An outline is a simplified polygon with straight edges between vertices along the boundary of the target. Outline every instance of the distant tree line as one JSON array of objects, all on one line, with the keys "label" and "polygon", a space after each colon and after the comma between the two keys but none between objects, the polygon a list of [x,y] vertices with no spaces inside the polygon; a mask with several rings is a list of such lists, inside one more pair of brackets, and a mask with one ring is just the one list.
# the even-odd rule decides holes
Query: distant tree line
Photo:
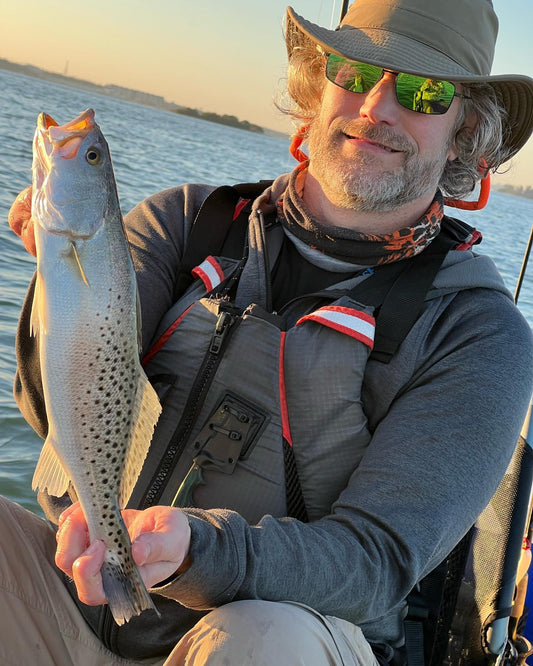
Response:
[{"label": "distant tree line", "polygon": [[257,133],[265,133],[262,127],[253,124],[245,120],[241,121],[235,115],[222,115],[212,112],[204,112],[193,108],[184,107],[175,109],[175,112],[181,114],[205,120],[238,128]]},{"label": "distant tree line", "polygon": [[518,186],[510,184],[499,184],[494,188],[498,191],[517,196],[521,196],[527,198],[533,199],[533,188],[530,186]]}]

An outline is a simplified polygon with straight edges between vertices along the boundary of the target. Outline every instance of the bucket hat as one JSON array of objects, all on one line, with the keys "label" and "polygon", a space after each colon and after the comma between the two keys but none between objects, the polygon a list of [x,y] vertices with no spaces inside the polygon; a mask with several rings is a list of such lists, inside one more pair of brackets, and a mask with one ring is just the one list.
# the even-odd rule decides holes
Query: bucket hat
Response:
[{"label": "bucket hat", "polygon": [[490,75],[498,29],[498,20],[490,0],[355,0],[349,8],[339,27],[335,30],[326,29],[299,16],[291,7],[287,7],[286,40],[289,58],[294,48],[313,42],[328,53],[333,53],[381,67],[425,77],[468,83],[485,82],[493,86],[501,103],[507,111],[509,131],[504,137],[504,145],[509,151],[508,160],[524,145],[533,131],[533,79],[524,75]]}]

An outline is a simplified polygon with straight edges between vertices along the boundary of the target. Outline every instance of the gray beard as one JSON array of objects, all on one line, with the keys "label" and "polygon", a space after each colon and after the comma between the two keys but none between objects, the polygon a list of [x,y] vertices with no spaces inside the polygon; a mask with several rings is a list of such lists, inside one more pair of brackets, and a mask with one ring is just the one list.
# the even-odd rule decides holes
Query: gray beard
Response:
[{"label": "gray beard", "polygon": [[[319,181],[326,195],[336,205],[342,208],[363,212],[387,212],[416,200],[430,191],[436,191],[438,184],[446,163],[446,157],[449,146],[443,146],[442,152],[431,159],[420,160],[411,144],[386,127],[376,126],[358,120],[345,123],[332,133],[321,132],[316,122],[311,129],[309,139],[310,157],[314,175]],[[338,158],[336,146],[343,138],[345,133],[352,136],[357,135],[382,144],[394,149],[403,151],[405,159],[403,165],[390,170],[382,170],[378,176],[373,168],[374,164],[379,164],[379,157],[360,151],[348,165],[345,159]]]}]

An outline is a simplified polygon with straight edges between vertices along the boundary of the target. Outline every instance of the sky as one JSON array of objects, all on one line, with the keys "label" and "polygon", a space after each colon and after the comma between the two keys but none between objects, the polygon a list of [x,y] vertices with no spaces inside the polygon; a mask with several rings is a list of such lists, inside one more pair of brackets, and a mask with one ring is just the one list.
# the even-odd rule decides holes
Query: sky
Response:
[{"label": "sky", "polygon": [[[287,0],[149,0],[68,0],[0,0],[0,57],[19,63],[36,65],[47,70],[89,80],[99,84],[115,84],[163,96],[169,102],[237,117],[279,131],[293,132],[291,122],[275,108],[274,101],[282,91],[286,63],[283,24]],[[493,68],[493,74],[524,74],[533,77],[533,41],[531,37],[533,22],[533,0],[493,0],[500,20],[500,30]],[[298,14],[325,27],[336,27],[342,0],[288,0]],[[533,187],[533,138],[513,161],[512,170],[495,181]]]}]

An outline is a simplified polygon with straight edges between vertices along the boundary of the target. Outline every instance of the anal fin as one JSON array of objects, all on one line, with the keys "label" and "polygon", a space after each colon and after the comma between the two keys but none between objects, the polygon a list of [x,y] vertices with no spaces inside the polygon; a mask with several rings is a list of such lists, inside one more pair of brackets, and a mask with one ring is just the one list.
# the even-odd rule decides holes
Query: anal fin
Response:
[{"label": "anal fin", "polygon": [[34,474],[32,482],[32,490],[46,490],[51,495],[58,497],[62,497],[69,487],[70,480],[69,476],[65,471],[56,453],[52,440],[49,436],[45,442],[38,461]]}]

